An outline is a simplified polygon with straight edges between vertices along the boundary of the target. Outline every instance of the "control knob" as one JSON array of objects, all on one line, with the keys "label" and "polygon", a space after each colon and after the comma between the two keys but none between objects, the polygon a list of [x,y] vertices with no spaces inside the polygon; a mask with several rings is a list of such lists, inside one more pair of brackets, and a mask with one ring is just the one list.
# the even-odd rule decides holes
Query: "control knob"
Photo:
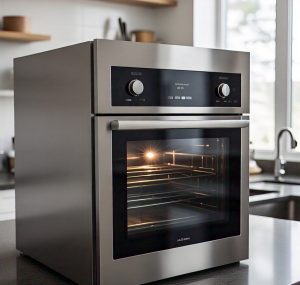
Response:
[{"label": "control knob", "polygon": [[219,98],[220,97],[224,99],[228,97],[230,94],[230,87],[229,85],[225,83],[221,83],[218,87],[217,90]]},{"label": "control knob", "polygon": [[131,80],[128,86],[128,89],[131,95],[136,96],[138,96],[143,93],[144,89],[144,87],[143,82],[137,79],[133,79],[135,80]]}]

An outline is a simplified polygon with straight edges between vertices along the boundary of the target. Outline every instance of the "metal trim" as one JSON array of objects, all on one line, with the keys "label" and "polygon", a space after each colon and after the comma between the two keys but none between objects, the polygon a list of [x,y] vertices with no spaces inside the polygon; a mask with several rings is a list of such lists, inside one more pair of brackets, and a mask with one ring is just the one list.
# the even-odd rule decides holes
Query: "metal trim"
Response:
[{"label": "metal trim", "polygon": [[[249,90],[249,85],[250,77],[249,73],[250,67],[250,54],[246,52],[203,48],[186,46],[167,45],[163,44],[135,43],[122,41],[94,40],[94,47],[95,89],[94,95],[95,97],[95,108],[94,113],[99,114],[241,114],[250,113]],[[232,73],[237,73],[241,74],[241,107],[190,107],[158,106],[123,106],[125,107],[112,106],[111,101],[111,66],[117,66],[164,69],[217,72]]]}]

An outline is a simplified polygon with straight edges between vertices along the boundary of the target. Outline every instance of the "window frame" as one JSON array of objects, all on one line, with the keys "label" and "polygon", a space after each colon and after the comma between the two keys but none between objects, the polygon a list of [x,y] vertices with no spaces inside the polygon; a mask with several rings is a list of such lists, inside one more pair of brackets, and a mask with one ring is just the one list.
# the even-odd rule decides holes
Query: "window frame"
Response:
[{"label": "window frame", "polygon": [[[277,135],[281,128],[286,127],[291,127],[292,123],[291,117],[292,105],[292,44],[293,22],[293,0],[276,0],[276,20],[275,65],[275,130],[275,139],[277,139]],[[217,0],[216,7],[216,44],[218,48],[226,48],[227,32],[227,0]],[[293,151],[290,147],[289,138],[285,135],[281,140],[281,154],[287,161],[300,161],[300,151]],[[276,140],[274,150],[265,150],[259,149],[255,150],[255,159],[273,160],[276,155]]]}]

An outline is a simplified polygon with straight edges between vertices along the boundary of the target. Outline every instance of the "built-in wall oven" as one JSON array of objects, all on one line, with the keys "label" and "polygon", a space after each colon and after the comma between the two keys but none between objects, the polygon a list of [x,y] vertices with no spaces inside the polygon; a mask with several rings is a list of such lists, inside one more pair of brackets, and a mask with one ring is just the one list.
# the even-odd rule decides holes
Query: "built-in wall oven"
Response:
[{"label": "built-in wall oven", "polygon": [[[44,122],[39,131],[43,132],[48,123],[52,132],[58,131],[63,143],[45,140],[46,159],[49,165],[55,162],[53,149],[63,156],[62,166],[69,165],[70,171],[60,166],[54,171],[49,166],[39,172],[53,174],[48,182],[46,178],[40,181],[38,199],[44,207],[39,209],[38,214],[29,208],[24,209],[22,192],[32,193],[27,184],[21,180],[17,197],[17,239],[18,249],[37,259],[80,284],[107,285],[136,285],[235,262],[248,258],[248,204],[249,90],[249,53],[176,46],[131,43],[97,40],[91,43],[87,43],[32,57],[32,65],[45,61],[51,66],[46,74],[61,80],[56,88],[59,96],[70,96],[73,100],[69,111],[57,106],[46,90],[43,95],[47,100],[40,100],[39,104],[56,108],[68,114],[75,120],[74,124],[57,110],[54,119]],[[23,229],[25,224],[30,229],[47,231],[35,238],[39,248],[30,246],[28,230]],[[35,77],[42,78],[40,73],[32,76],[35,85],[40,84],[42,89],[51,88],[52,80],[37,84]],[[28,58],[19,62],[20,77],[28,66]],[[25,173],[25,157],[19,158],[19,172]],[[55,203],[58,189],[69,197]],[[61,58],[70,58],[62,68],[59,64]],[[40,88],[33,88],[25,84],[30,92],[38,92]],[[91,92],[91,101],[85,100],[86,92]],[[70,73],[60,77],[60,68]],[[84,165],[78,168],[74,163],[80,161]],[[30,211],[31,219],[23,219]],[[55,249],[58,245],[63,246],[58,253]],[[71,145],[72,150],[66,149],[65,144]],[[30,162],[36,167],[41,163]],[[52,239],[52,243],[46,236],[46,232]],[[59,265],[54,264],[59,257]],[[17,86],[24,86],[21,81]],[[25,124],[19,120],[20,126]]]},{"label": "built-in wall oven", "polygon": [[122,258],[142,254],[239,235],[241,219],[240,214],[241,149],[242,129],[248,126],[247,120],[229,120],[225,118],[205,119],[200,117],[187,120],[170,117],[163,120],[144,121],[142,117],[132,121],[112,121],[112,129],[113,218],[114,248],[114,258]]},{"label": "built-in wall oven", "polygon": [[[100,166],[99,184],[104,188],[110,189],[106,192],[99,192],[100,209],[99,234],[107,241],[100,250],[104,256],[103,265],[117,270],[108,270],[109,280],[129,277],[128,272],[135,272],[128,283],[133,285],[136,278],[140,278],[139,284],[144,283],[143,279],[152,280],[153,276],[159,279],[215,266],[233,262],[247,258],[248,246],[248,131],[248,118],[244,116],[116,116],[98,118],[97,127],[99,138],[99,155],[107,154],[107,167]],[[105,223],[101,222],[101,215],[106,216]],[[113,275],[118,272],[118,276]]]}]

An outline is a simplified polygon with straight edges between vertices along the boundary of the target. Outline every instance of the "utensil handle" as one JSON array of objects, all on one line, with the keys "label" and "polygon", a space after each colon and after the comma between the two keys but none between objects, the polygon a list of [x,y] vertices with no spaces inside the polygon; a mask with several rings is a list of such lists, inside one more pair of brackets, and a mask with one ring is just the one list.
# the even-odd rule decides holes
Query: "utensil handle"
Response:
[{"label": "utensil handle", "polygon": [[126,35],[124,30],[124,26],[121,18],[118,18],[119,25],[120,29],[121,36],[123,40],[126,40]]}]

